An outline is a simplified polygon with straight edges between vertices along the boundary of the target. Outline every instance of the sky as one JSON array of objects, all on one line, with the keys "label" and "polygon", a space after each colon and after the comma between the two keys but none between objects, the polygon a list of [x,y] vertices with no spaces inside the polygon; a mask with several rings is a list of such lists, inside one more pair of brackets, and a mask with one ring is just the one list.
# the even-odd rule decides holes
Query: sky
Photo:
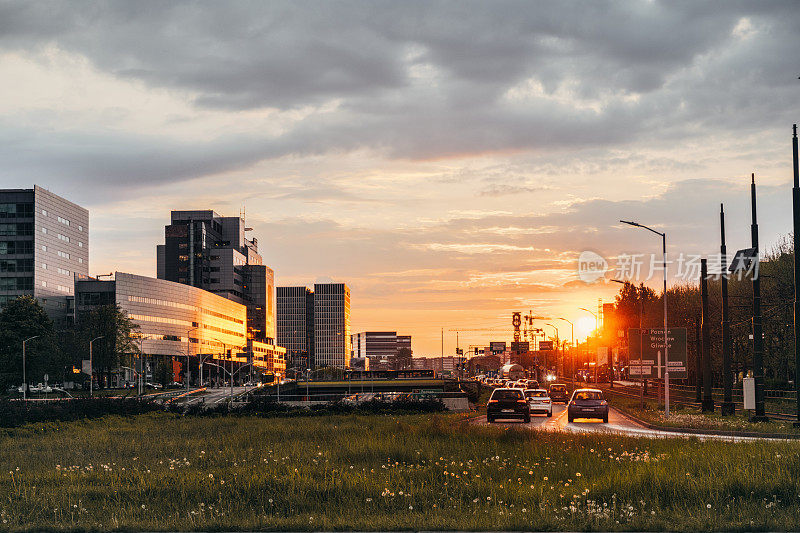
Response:
[{"label": "sky", "polygon": [[[719,204],[725,204],[729,250],[749,247],[750,173],[756,173],[761,241],[766,250],[791,232],[792,123],[800,121],[800,11],[796,2],[679,1],[449,2],[260,2],[0,2],[0,187],[44,187],[90,209],[90,273],[127,272],[155,276],[155,252],[172,209],[212,209],[227,217],[243,212],[278,285],[312,285],[317,278],[344,281],[352,288],[352,331],[393,330],[413,336],[414,356],[440,355],[442,329],[445,355],[453,353],[458,333],[460,346],[510,339],[512,311],[576,321],[578,338],[594,328],[594,318],[578,309],[612,301],[619,286],[604,280],[633,273],[621,267],[636,256],[645,263],[638,280],[660,288],[662,270],[650,271],[651,253],[660,261],[660,238],[646,231],[619,224],[620,219],[639,221],[667,234],[670,283],[697,283],[697,273],[686,265],[719,251]],[[579,277],[579,257],[590,250],[610,265],[604,278],[588,284]],[[554,323],[563,339],[571,334],[565,321],[541,320]]]}]

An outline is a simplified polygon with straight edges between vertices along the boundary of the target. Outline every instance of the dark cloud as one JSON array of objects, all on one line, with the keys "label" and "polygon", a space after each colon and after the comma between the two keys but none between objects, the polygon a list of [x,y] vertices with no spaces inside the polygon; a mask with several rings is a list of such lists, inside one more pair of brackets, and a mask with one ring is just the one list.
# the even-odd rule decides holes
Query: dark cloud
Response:
[{"label": "dark cloud", "polygon": [[[8,2],[0,5],[0,48],[35,55],[51,46],[85,56],[98,68],[118,77],[138,80],[150,86],[184,91],[197,105],[233,111],[256,108],[296,109],[336,102],[335,111],[313,113],[277,138],[253,138],[233,146],[224,137],[193,149],[157,151],[165,142],[156,136],[116,148],[105,145],[88,157],[97,157],[111,180],[124,173],[126,164],[154,150],[163,167],[124,178],[146,180],[148,176],[201,176],[286,154],[303,155],[371,148],[399,158],[425,159],[474,154],[621,146],[645,142],[665,144],[734,128],[743,133],[774,127],[789,109],[798,110],[795,60],[787,52],[800,46],[800,12],[794,2],[605,2],[581,1],[538,4],[527,2],[445,2],[131,2]],[[44,150],[74,152],[55,154],[68,162],[81,156],[80,135],[60,145],[58,136],[41,138]],[[526,80],[532,80],[542,88],[525,95]],[[517,100],[504,98],[515,86],[521,91]]]}]

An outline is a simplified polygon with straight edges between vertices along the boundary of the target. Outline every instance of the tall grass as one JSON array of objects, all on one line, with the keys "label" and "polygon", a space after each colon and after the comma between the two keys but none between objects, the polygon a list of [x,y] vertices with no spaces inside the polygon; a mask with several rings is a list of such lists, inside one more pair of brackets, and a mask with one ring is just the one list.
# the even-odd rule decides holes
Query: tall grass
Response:
[{"label": "tall grass", "polygon": [[800,504],[800,443],[725,443],[690,440],[648,440],[606,435],[577,435],[477,427],[461,423],[455,415],[373,416],[337,416],[322,418],[196,418],[154,413],[131,418],[110,417],[102,420],[27,426],[5,432],[0,448],[0,525],[3,530],[149,530],[358,529],[362,530],[457,529],[468,530],[527,529],[578,530],[589,529],[680,530],[797,529]]}]

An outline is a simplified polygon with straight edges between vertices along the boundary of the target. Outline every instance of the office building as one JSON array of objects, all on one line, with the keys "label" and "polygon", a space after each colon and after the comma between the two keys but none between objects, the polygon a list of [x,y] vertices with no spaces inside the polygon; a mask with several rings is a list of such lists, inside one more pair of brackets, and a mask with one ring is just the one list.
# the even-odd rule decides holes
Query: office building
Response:
[{"label": "office building", "polygon": [[352,357],[358,359],[365,358],[370,360],[371,368],[402,368],[407,362],[403,363],[395,359],[403,348],[411,350],[411,336],[398,335],[393,331],[386,332],[364,332],[351,335]]},{"label": "office building", "polygon": [[289,367],[314,368],[314,294],[311,290],[304,286],[297,287],[277,287],[277,344],[287,350],[287,363]]},{"label": "office building", "polygon": [[211,210],[171,211],[171,224],[165,226],[165,244],[157,246],[157,274],[158,278],[199,288],[248,307],[247,323],[248,335],[252,338],[268,344],[273,343],[276,336],[274,274],[271,268],[264,265],[262,257],[258,251],[258,242],[255,237],[248,239],[245,233],[251,229],[246,227],[243,217],[223,217]]},{"label": "office building", "polygon": [[[255,369],[281,375],[285,370],[284,349],[248,337],[247,325],[248,307],[232,300],[186,284],[125,273],[117,272],[112,280],[102,280],[85,276],[78,277],[75,282],[76,298],[75,308],[77,320],[83,314],[100,305],[118,305],[139,328],[141,350],[149,359],[158,358],[170,360],[170,366],[181,372],[189,354],[190,377],[191,382],[198,382],[199,364],[203,361],[205,377],[219,373],[215,364],[225,364],[237,369],[251,362]],[[177,373],[173,379],[179,382],[182,378]]]},{"label": "office building", "polygon": [[352,354],[350,330],[350,291],[345,283],[319,283],[314,285],[313,291],[304,286],[296,287],[278,287],[278,345],[287,348],[288,356],[295,366],[313,368],[325,367],[348,368]]},{"label": "office building", "polygon": [[67,316],[67,301],[74,293],[74,275],[87,275],[89,264],[89,222],[87,210],[39,186],[32,189],[0,189],[0,306],[13,299],[23,295],[33,295],[57,324],[61,325]]},{"label": "office building", "polygon": [[350,326],[350,291],[346,284],[342,283],[314,284],[314,359],[315,367],[349,368],[351,351]]}]

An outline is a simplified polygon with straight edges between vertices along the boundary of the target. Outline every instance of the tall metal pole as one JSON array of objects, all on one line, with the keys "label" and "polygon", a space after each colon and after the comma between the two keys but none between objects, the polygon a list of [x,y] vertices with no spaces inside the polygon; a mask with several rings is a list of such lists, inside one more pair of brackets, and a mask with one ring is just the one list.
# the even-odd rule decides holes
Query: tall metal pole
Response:
[{"label": "tall metal pole", "polygon": [[760,283],[759,275],[759,251],[756,200],[756,189],[753,172],[751,176],[751,214],[752,218],[751,231],[752,247],[756,256],[752,260],[756,262],[752,277],[753,295],[753,320],[752,324],[753,340],[753,369],[755,385],[755,414],[752,418],[753,421],[767,421],[768,419],[765,415],[764,390],[763,347],[763,336]]},{"label": "tall metal pole", "polygon": [[794,280],[795,284],[794,315],[795,357],[795,380],[797,404],[796,411],[797,419],[793,425],[800,428],[800,173],[798,165],[798,148],[797,125],[793,124],[793,169],[794,173],[793,192],[793,233],[794,255]]},{"label": "tall metal pole", "polygon": [[731,343],[728,292],[727,256],[726,251],[725,224],[724,207],[722,203],[720,206],[720,227],[721,231],[720,264],[722,303],[722,344],[723,366],[723,382],[724,398],[721,407],[721,413],[723,416],[735,414],[735,406],[732,396],[732,387],[733,385],[731,363]]},{"label": "tall metal pole", "polygon": [[441,330],[441,346],[440,365],[440,369],[443,377],[444,373],[443,360],[444,347],[443,349],[444,342],[443,327]]},{"label": "tall metal pole", "polygon": [[707,259],[701,258],[701,289],[702,311],[702,327],[703,375],[703,388],[704,392],[702,404],[702,412],[714,412],[714,402],[712,394],[713,387],[711,363],[710,342],[710,334],[708,294],[708,288],[707,279],[708,275],[707,264]]},{"label": "tall metal pole", "polygon": [[22,344],[22,348],[23,376],[23,400],[26,401],[27,399],[27,389],[26,364],[26,345],[28,341],[41,337],[37,335],[38,336],[33,336],[23,340]]},{"label": "tall metal pole", "polygon": [[701,337],[700,320],[695,319],[695,348],[696,352],[695,369],[695,399],[696,403],[702,403],[703,383],[703,357]]},{"label": "tall metal pole", "polygon": [[669,356],[668,333],[667,288],[667,273],[666,250],[666,238],[665,233],[662,233],[663,275],[664,277],[663,283],[664,325],[664,364],[665,368],[664,377],[664,383],[665,413],[665,417],[669,417],[670,413],[669,369]]}]

